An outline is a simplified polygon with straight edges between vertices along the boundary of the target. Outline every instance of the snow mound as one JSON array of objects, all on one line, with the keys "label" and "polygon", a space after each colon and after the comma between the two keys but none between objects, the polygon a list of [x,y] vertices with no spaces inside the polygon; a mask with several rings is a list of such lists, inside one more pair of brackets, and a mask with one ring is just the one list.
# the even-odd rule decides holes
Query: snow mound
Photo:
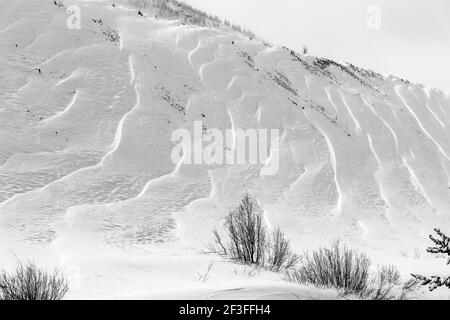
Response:
[{"label": "snow mound", "polygon": [[[7,265],[14,262],[14,256],[30,258],[47,265],[62,265],[73,277],[72,297],[120,296],[125,292],[150,297],[163,290],[172,292],[196,286],[195,274],[203,269],[209,258],[200,253],[211,239],[211,231],[247,191],[256,197],[271,228],[281,227],[299,252],[338,238],[367,252],[377,261],[402,264],[404,274],[418,272],[423,261],[411,261],[399,252],[427,246],[427,234],[435,227],[450,229],[450,97],[441,91],[329,60],[299,54],[286,48],[271,47],[243,33],[188,24],[178,19],[165,19],[152,15],[140,16],[137,11],[109,1],[44,1],[18,0],[3,3],[0,18],[0,142],[0,260]],[[202,121],[207,135],[209,129],[277,129],[281,132],[279,169],[276,175],[262,176],[260,165],[189,165],[171,162],[172,134],[178,127],[192,130],[195,121]],[[219,275],[209,281],[237,288],[245,275],[237,276],[232,264],[220,262]],[[76,4],[81,10],[81,29],[69,29],[67,8]],[[285,287],[279,276],[268,273],[260,277],[278,282],[277,287]],[[218,296],[224,298],[235,297],[224,289]],[[258,289],[242,289],[246,298]]]}]

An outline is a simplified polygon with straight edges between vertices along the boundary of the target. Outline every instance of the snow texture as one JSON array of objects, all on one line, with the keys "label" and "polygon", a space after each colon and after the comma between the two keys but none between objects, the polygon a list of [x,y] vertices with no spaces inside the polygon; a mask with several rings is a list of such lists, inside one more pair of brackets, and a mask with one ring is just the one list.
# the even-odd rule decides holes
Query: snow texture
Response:
[{"label": "snow texture", "polygon": [[[283,282],[280,275],[234,264],[217,257],[207,282],[198,281],[197,274],[205,271],[212,257],[201,253],[212,238],[212,231],[247,191],[254,196],[263,210],[270,230],[280,226],[297,252],[323,245],[338,238],[370,255],[378,263],[397,264],[404,275],[442,268],[442,262],[424,255],[419,260],[406,253],[427,247],[427,236],[436,226],[447,232],[450,228],[450,98],[448,94],[391,76],[387,77],[347,64],[296,53],[286,48],[271,47],[242,33],[185,24],[177,20],[138,16],[136,11],[105,1],[64,1],[58,6],[52,1],[2,1],[0,16],[0,261],[4,267],[12,266],[16,258],[34,258],[39,264],[62,267],[72,280],[69,298],[139,297],[148,298],[180,297],[205,298],[320,298],[315,289],[292,286]],[[180,127],[192,130],[194,121],[202,121],[206,128],[227,129],[280,129],[280,169],[275,176],[261,176],[261,165],[190,165],[171,163],[172,132]],[[81,7],[81,30],[71,30],[65,25],[69,15],[65,10],[71,3]],[[321,297],[332,297],[334,293],[322,293]]]}]

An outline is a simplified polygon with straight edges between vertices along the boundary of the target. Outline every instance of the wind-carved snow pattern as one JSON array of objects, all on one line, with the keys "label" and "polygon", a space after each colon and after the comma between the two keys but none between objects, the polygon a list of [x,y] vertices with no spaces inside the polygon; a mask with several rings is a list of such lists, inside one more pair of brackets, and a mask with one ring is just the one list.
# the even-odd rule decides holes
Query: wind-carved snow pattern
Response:
[{"label": "wind-carved snow pattern", "polygon": [[[23,257],[31,254],[81,272],[92,283],[114,279],[133,290],[149,290],[139,278],[145,274],[162,289],[175,278],[188,287],[190,274],[196,272],[205,259],[199,253],[211,239],[211,231],[247,191],[260,203],[269,227],[281,226],[298,251],[338,238],[395,259],[399,251],[427,243],[423,234],[437,226],[448,226],[450,210],[450,99],[447,94],[393,77],[386,77],[351,65],[299,54],[286,48],[271,47],[249,35],[226,29],[189,25],[189,19],[170,20],[152,15],[140,16],[136,11],[110,2],[82,2],[82,28],[76,31],[65,28],[67,13],[51,1],[18,1],[4,3],[0,15],[0,72],[5,80],[0,83],[0,257],[12,262],[11,252]],[[206,136],[211,128],[235,134],[237,129],[277,129],[280,133],[280,169],[274,176],[261,176],[261,165],[191,165],[171,162],[172,132],[180,127],[192,131],[194,121],[202,121]],[[110,294],[109,289],[91,294],[98,296]],[[227,145],[224,151],[233,150],[236,145]],[[114,271],[99,272],[100,266]],[[122,280],[115,271],[130,278]],[[174,260],[185,267],[177,269]],[[117,294],[122,290],[109,288]]]}]

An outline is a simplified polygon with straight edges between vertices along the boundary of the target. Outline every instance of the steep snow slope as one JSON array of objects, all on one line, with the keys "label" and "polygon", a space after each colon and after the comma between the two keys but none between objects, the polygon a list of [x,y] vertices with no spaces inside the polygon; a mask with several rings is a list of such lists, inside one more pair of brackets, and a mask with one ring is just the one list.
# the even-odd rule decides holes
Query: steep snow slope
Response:
[{"label": "steep snow slope", "polygon": [[[299,55],[285,48],[271,48],[242,34],[183,24],[178,21],[138,16],[136,12],[107,2],[71,1],[62,2],[19,0],[2,2],[0,17],[0,249],[1,263],[12,264],[15,256],[34,259],[48,265],[62,265],[73,279],[72,297],[98,297],[141,294],[192,288],[242,287],[246,281],[260,283],[246,268],[218,260],[210,280],[205,285],[196,280],[196,274],[205,270],[211,258],[200,253],[211,239],[211,231],[246,192],[250,192],[263,208],[269,228],[281,226],[299,252],[338,238],[367,252],[378,262],[397,263],[405,274],[441,265],[441,261],[426,258],[415,261],[401,254],[427,245],[427,234],[435,227],[450,230],[450,97],[441,91],[316,57]],[[174,164],[171,160],[173,131],[181,127],[192,131],[194,121],[202,121],[206,129],[279,129],[281,134],[279,172],[272,176],[261,176],[261,165],[226,165],[218,166]],[[66,9],[72,3],[81,7],[81,30],[71,30],[66,27]],[[286,288],[278,275],[263,274],[268,287]]]}]

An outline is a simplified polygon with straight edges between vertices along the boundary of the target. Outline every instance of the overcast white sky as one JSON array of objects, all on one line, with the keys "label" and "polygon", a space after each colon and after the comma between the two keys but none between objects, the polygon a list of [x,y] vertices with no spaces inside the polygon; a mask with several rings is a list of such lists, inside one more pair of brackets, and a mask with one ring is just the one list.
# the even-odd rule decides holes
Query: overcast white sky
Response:
[{"label": "overcast white sky", "polygon": [[[311,54],[327,57],[340,61],[348,61],[384,74],[392,74],[430,86],[439,88],[450,93],[450,0],[445,0],[182,0],[197,8],[239,24],[271,42],[289,47],[300,51],[304,43],[308,46]],[[380,8],[380,29],[369,29],[366,21],[376,22],[376,16],[367,12],[368,8],[374,4]]]}]

